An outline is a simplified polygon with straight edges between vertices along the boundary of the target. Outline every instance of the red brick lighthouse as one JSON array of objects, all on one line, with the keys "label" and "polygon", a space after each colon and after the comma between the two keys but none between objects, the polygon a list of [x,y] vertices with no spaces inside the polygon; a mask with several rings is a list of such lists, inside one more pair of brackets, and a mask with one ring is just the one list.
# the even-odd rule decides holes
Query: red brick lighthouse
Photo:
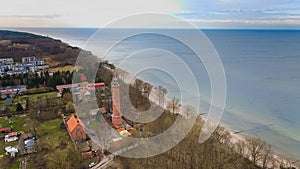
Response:
[{"label": "red brick lighthouse", "polygon": [[122,127],[124,130],[122,123],[122,114],[120,112],[120,86],[118,81],[116,77],[112,80],[111,84],[112,98],[112,107],[113,111],[112,116],[112,123],[115,128],[119,130],[122,130]]}]

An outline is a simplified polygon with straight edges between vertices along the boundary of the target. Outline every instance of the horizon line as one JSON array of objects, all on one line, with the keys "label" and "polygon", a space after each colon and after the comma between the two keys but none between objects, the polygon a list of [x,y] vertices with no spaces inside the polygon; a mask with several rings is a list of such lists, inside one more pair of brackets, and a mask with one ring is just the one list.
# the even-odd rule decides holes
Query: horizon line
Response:
[{"label": "horizon line", "polygon": [[[95,27],[0,27],[0,30],[21,29],[156,29],[175,30],[192,30],[192,28],[145,28],[127,27],[123,27],[125,28],[119,27],[111,27],[107,28],[103,27],[104,28],[98,27],[99,28]],[[195,30],[263,30],[271,30],[269,31],[276,30],[283,30],[281,31],[287,30],[296,31],[300,31],[300,28],[296,29],[298,28],[195,28]]]}]

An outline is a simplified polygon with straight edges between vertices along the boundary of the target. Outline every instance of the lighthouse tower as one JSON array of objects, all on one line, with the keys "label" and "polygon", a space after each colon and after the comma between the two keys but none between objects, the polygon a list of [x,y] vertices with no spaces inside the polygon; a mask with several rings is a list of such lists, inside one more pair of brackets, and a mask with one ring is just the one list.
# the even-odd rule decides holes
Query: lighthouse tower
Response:
[{"label": "lighthouse tower", "polygon": [[113,111],[112,116],[112,123],[115,128],[120,129],[118,128],[123,128],[122,125],[122,114],[120,112],[120,87],[117,77],[113,78],[113,79],[111,83],[112,99],[112,107]]}]

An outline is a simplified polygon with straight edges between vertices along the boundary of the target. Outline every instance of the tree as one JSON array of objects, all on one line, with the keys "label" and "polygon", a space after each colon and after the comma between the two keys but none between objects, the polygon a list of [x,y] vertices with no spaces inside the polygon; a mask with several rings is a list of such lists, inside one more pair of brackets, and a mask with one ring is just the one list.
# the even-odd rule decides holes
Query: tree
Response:
[{"label": "tree", "polygon": [[249,138],[245,139],[247,140],[247,147],[249,151],[250,159],[254,164],[257,164],[258,161],[262,159],[262,156],[264,148],[266,145],[266,143],[258,138]]},{"label": "tree", "polygon": [[181,105],[179,101],[180,100],[175,97],[174,96],[168,104],[167,107],[173,114],[177,114],[179,111],[179,109]]},{"label": "tree", "polygon": [[271,149],[271,145],[268,145],[264,146],[262,154],[262,168],[264,169],[268,168],[268,165],[272,163],[273,159],[273,157]]},{"label": "tree", "polygon": [[158,86],[158,92],[157,90],[158,98],[159,106],[162,107],[164,107],[165,96],[167,93],[168,92],[167,89],[162,86]]},{"label": "tree", "polygon": [[16,110],[17,112],[22,111],[23,111],[23,107],[22,107],[21,103],[17,103],[16,106]]},{"label": "tree", "polygon": [[47,161],[47,168],[52,169],[59,169],[57,168],[65,169],[69,168],[69,164],[67,163],[70,161],[67,161],[67,153],[61,150],[56,150],[58,151],[55,151],[49,154],[46,159]]},{"label": "tree", "polygon": [[72,102],[73,98],[72,99],[72,94],[70,92],[64,93],[62,97],[64,98],[62,99],[64,104],[67,104],[68,102]]},{"label": "tree", "polygon": [[69,113],[74,113],[75,110],[74,105],[72,102],[68,102],[66,106],[66,112]]},{"label": "tree", "polygon": [[29,119],[31,120],[27,120],[26,125],[27,123],[27,128],[28,132],[32,133],[33,135],[37,137],[38,133],[38,129],[37,128],[39,127],[40,123],[35,119]]}]

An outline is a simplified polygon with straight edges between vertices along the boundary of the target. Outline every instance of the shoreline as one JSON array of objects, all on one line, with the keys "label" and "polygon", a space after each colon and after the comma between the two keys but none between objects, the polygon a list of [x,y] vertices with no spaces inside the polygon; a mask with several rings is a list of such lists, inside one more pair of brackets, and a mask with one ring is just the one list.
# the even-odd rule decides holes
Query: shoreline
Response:
[{"label": "shoreline", "polygon": [[[230,132],[231,135],[234,139],[234,141],[245,141],[248,136],[244,136],[240,134],[235,134],[231,131],[229,129],[230,127],[225,126],[227,125],[221,124],[220,125],[220,126],[225,128],[226,130]],[[272,153],[275,158],[276,156],[276,159],[281,160],[286,160],[285,162],[289,162],[285,159],[280,156],[289,156],[287,155],[281,155],[276,152],[277,153]],[[47,36],[49,35],[44,35],[40,33],[36,33],[28,32],[28,33],[41,35],[43,36]],[[9,29],[13,31],[23,32],[23,31],[16,29]],[[53,37],[55,39],[62,39],[64,38]],[[49,36],[51,39],[52,37],[51,35],[51,37]],[[80,49],[84,50],[83,48]],[[69,42],[64,42],[67,43]],[[272,150],[274,150],[273,148]]]},{"label": "shoreline", "polygon": [[[293,164],[293,161],[296,161],[296,159],[292,159],[294,158],[287,155],[282,154],[278,152],[274,151],[274,150],[271,146],[271,153],[270,153],[272,157],[275,161],[275,165],[274,168],[280,168],[281,165],[283,165],[286,167],[293,167],[297,169],[299,168],[299,165]],[[231,139],[231,143],[235,145],[233,146],[237,146],[239,143],[240,142],[247,143],[247,139],[252,137],[245,136],[238,133],[239,134],[236,134],[232,131],[231,131],[227,128],[224,127],[226,131],[227,131],[230,133]],[[244,154],[244,157],[249,159],[249,152],[246,152],[246,154]],[[258,161],[257,165],[261,167],[262,167],[262,162],[260,161]],[[268,165],[268,167],[272,167],[270,166]],[[265,142],[265,143],[269,144],[266,142]],[[222,125],[221,127],[223,127]],[[248,151],[247,149],[246,151]]]},{"label": "shoreline", "polygon": [[[291,155],[284,154],[278,150],[275,149],[271,146],[271,156],[274,158],[276,166],[273,168],[280,168],[280,165],[291,167],[295,167],[297,169],[300,167],[297,165],[292,164],[291,160],[292,161],[296,161],[295,157],[289,156]],[[231,137],[231,141],[236,147],[239,142],[247,143],[247,139],[253,138],[257,138],[259,137],[247,136],[243,135],[239,133],[234,133],[234,131],[231,131],[231,127],[228,125],[224,124],[220,124],[217,126],[222,127],[227,131],[228,131]],[[126,83],[136,80],[136,78],[131,77],[130,74],[123,80]],[[166,108],[166,103],[168,103],[171,99],[166,96],[164,99],[164,105],[162,105],[165,110]],[[150,98],[149,96],[149,100],[154,103],[158,105],[158,101],[157,98],[154,97]],[[158,92],[157,89],[152,89],[152,92],[156,93]],[[258,162],[257,166],[262,166],[262,162]],[[249,155],[245,154],[244,157],[248,159],[250,159],[246,157]],[[264,142],[269,145],[270,145],[269,143],[263,140],[262,141]],[[158,86],[154,86],[152,87],[156,87]],[[267,167],[271,167],[273,166],[269,166]],[[149,83],[151,82],[146,82]]]}]

